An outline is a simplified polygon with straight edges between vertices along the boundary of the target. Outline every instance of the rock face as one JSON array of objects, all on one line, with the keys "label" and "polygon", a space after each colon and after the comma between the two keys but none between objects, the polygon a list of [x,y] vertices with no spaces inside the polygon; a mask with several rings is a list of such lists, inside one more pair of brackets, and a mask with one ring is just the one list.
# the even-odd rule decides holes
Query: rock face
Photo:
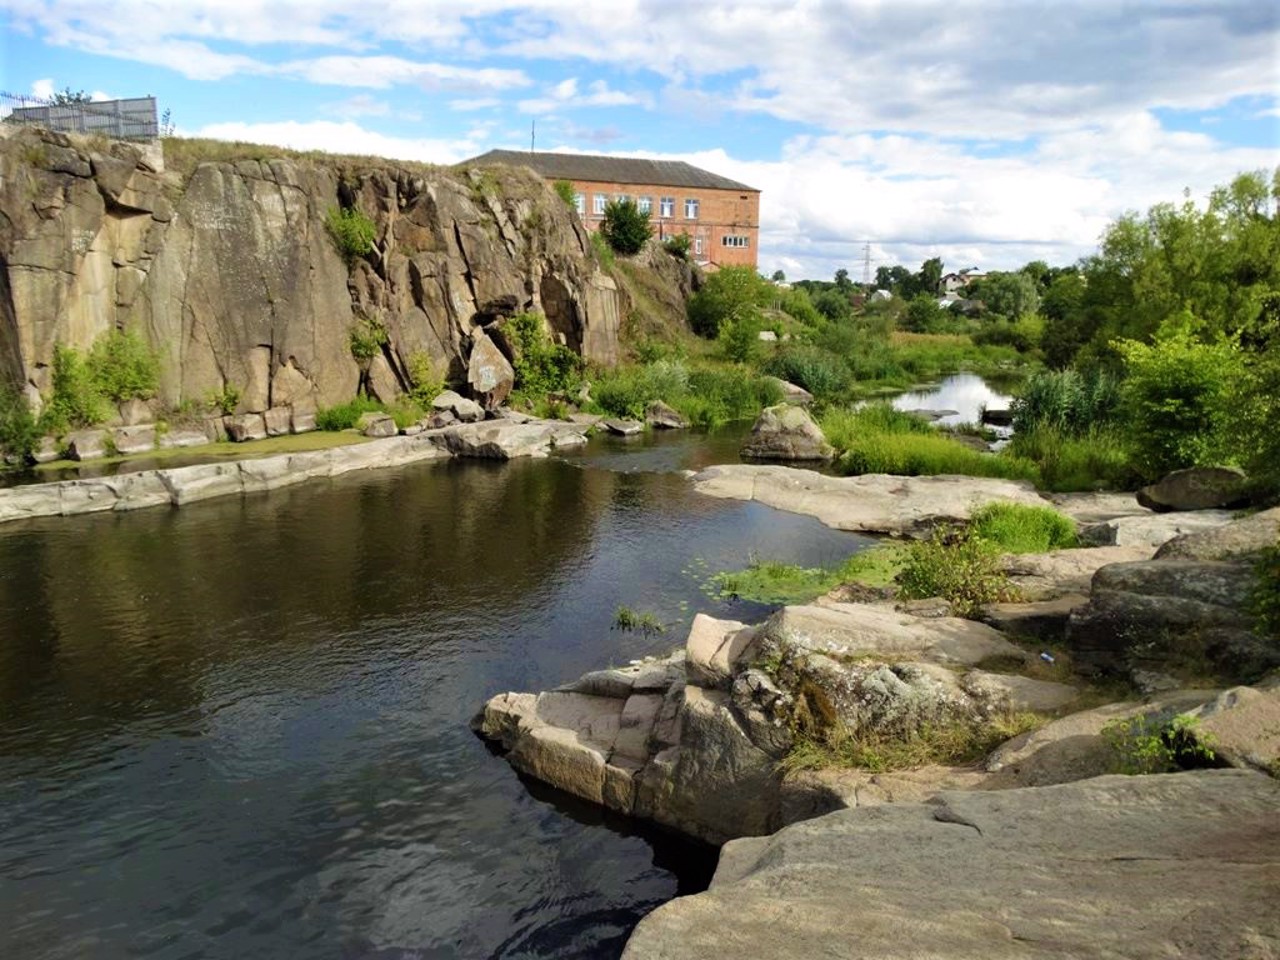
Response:
[{"label": "rock face", "polygon": [[1198,510],[1121,517],[1083,526],[1080,530],[1080,541],[1096,546],[1139,546],[1153,550],[1176,537],[1225,525],[1231,522],[1232,516],[1229,512],[1220,510]]},{"label": "rock face", "polygon": [[1046,504],[1030,485],[1015,481],[954,476],[909,477],[870,474],[852,477],[830,477],[808,470],[775,465],[743,465],[712,466],[693,477],[697,492],[726,499],[754,500],[775,508],[808,515],[835,529],[926,537],[937,524],[967,520],[975,508],[992,501],[1010,501],[1035,506]]},{"label": "rock face", "polygon": [[1248,500],[1243,491],[1245,479],[1243,472],[1232,468],[1212,467],[1195,467],[1172,472],[1157,483],[1140,489],[1135,497],[1143,506],[1158,512],[1226,508],[1243,505]]},{"label": "rock face", "polygon": [[1143,960],[1176,956],[1210,958],[1269,957],[1280,937],[1275,878],[1280,874],[1280,782],[1245,771],[1199,771],[1159,777],[1109,776],[1056,787],[989,792],[945,792],[936,803],[908,803],[842,811],[794,825],[767,839],[740,839],[725,846],[709,891],[667,903],[642,920],[628,941],[623,960],[739,960],[743,957],[903,960],[922,957],[1009,960],[1028,958],[1122,957]]},{"label": "rock face", "polygon": [[[388,338],[376,360],[378,390],[396,393],[409,385],[409,358],[422,353],[457,382],[468,372],[473,334],[500,311],[541,310],[555,337],[591,361],[610,365],[617,360],[617,328],[628,307],[611,279],[597,271],[583,227],[547,185],[527,171],[501,168],[459,174],[334,159],[203,162],[188,174],[158,172],[129,144],[100,145],[30,127],[0,126],[0,287],[0,378],[50,395],[52,349],[59,343],[86,350],[100,334],[119,327],[139,332],[161,354],[160,406],[171,407],[232,387],[240,391],[239,415],[285,406],[304,412],[353,398],[362,373],[350,350],[349,335],[358,317],[380,319]],[[375,224],[374,249],[348,269],[325,228],[328,210],[339,207],[356,209]],[[496,387],[480,391],[497,403]]]},{"label": "rock face", "polygon": [[481,331],[474,335],[467,373],[467,381],[472,390],[487,409],[492,410],[500,406],[514,388],[515,372],[511,364],[489,337]]},{"label": "rock face", "polygon": [[807,460],[828,460],[834,455],[834,451],[818,426],[802,407],[788,403],[764,409],[754,424],[751,434],[741,451],[742,457],[750,459],[802,461]]},{"label": "rock face", "polygon": [[661,400],[656,400],[647,407],[645,413],[645,424],[654,429],[686,429],[690,426],[688,420],[680,413]]}]

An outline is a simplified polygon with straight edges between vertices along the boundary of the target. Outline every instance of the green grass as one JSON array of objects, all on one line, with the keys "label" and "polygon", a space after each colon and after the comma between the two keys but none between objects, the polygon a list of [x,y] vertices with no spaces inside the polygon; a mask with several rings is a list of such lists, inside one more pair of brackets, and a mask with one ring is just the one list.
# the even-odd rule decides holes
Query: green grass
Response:
[{"label": "green grass", "polygon": [[767,561],[752,562],[745,570],[719,572],[711,576],[704,585],[705,592],[717,599],[743,599],[766,604],[798,604],[807,603],[842,584],[855,583],[870,587],[882,587],[891,584],[905,561],[907,547],[899,544],[885,544],[855,554],[836,567],[805,568],[800,566]]},{"label": "green grass", "polygon": [[893,410],[884,404],[869,404],[861,408],[828,410],[821,418],[820,424],[828,440],[838,451],[837,470],[844,474],[880,473],[905,476],[952,474],[1013,479],[1037,482],[1040,476],[1034,463],[1017,456],[998,456],[978,451],[936,430],[915,417]]},{"label": "green grass", "polygon": [[664,359],[649,364],[626,366],[598,372],[590,383],[593,412],[634,419],[642,419],[646,407],[655,400],[663,400],[686,417],[694,426],[713,427],[727,422],[756,416],[763,407],[781,402],[781,391],[777,384],[748,368],[735,365],[689,364],[677,359]]},{"label": "green grass", "polygon": [[317,428],[322,431],[339,431],[354,428],[362,415],[373,412],[387,412],[387,408],[382,403],[367,397],[356,397],[346,403],[320,410],[317,414]]},{"label": "green grass", "polygon": [[1119,427],[1094,426],[1078,436],[1052,426],[1044,425],[1013,435],[1010,443],[1000,454],[1001,458],[1034,463],[1040,472],[1040,488],[1057,492],[1096,490],[1102,489],[1129,490],[1139,485],[1140,477],[1132,462],[1131,451]]},{"label": "green grass", "polygon": [[991,502],[973,513],[970,520],[970,529],[978,537],[997,546],[1005,553],[1039,553],[1078,546],[1075,522],[1050,507],[1039,507],[1007,502]]},{"label": "green grass", "polygon": [[854,767],[877,773],[913,769],[935,764],[954,766],[976,763],[1001,744],[1018,735],[1043,725],[1048,719],[1038,714],[1024,711],[1004,713],[983,721],[928,725],[909,736],[886,737],[868,733],[854,735],[838,726],[820,735],[799,735],[782,763],[783,769],[789,772],[836,767]]},{"label": "green grass", "polygon": [[1000,551],[997,546],[976,536],[970,529],[964,527],[948,530],[937,530],[930,539],[912,544],[905,564],[897,579],[900,596],[911,599],[942,597],[949,601],[956,616],[971,617],[989,603],[1018,601],[1019,594],[1002,569],[999,561]]},{"label": "green grass", "polygon": [[[196,458],[214,460],[240,460],[255,459],[282,453],[301,453],[369,442],[367,438],[352,432],[341,433],[313,431],[306,433],[273,437],[244,443],[220,442],[190,447],[177,447],[159,448],[134,454],[114,456],[91,461],[95,464],[118,463],[136,460],[163,461],[174,459]],[[81,461],[58,460],[34,466],[35,471],[49,471],[81,466]]]}]

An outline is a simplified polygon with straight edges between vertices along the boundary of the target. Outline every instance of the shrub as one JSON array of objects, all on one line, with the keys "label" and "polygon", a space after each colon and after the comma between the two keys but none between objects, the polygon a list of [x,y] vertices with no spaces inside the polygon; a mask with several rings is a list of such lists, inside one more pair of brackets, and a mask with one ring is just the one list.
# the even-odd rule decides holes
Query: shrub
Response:
[{"label": "shrub", "polygon": [[515,387],[530,398],[542,398],[551,393],[569,391],[579,383],[582,369],[581,358],[565,346],[553,343],[545,327],[542,315],[535,313],[522,313],[511,318],[504,327],[513,339]]},{"label": "shrub", "polygon": [[688,305],[688,318],[694,332],[709,339],[716,339],[722,326],[740,319],[759,316],[760,309],[771,302],[774,290],[773,286],[757,274],[753,268],[746,266],[723,267],[708,278],[700,291],[690,298]]},{"label": "shrub", "polygon": [[411,386],[408,394],[412,401],[424,407],[428,407],[433,399],[441,393],[444,388],[444,377],[436,372],[436,366],[430,354],[424,351],[416,351],[411,353],[407,361],[407,371]]},{"label": "shrub", "polygon": [[930,539],[912,544],[902,572],[896,577],[902,597],[917,599],[941,596],[950,602],[957,616],[970,617],[986,604],[1018,600],[1018,593],[1001,569],[998,549],[963,527],[936,531]]},{"label": "shrub", "polygon": [[1115,752],[1119,772],[1132,775],[1155,774],[1215,765],[1216,758],[1211,737],[1197,731],[1197,719],[1184,715],[1166,716],[1148,714],[1109,722],[1101,731],[1102,737]]},{"label": "shrub", "polygon": [[20,391],[7,385],[0,386],[0,452],[5,456],[25,460],[30,456],[40,435],[40,431],[25,398]]},{"label": "shrub", "polygon": [[239,404],[241,397],[241,390],[233,384],[228,383],[219,391],[210,391],[206,399],[207,406],[220,412],[224,415],[232,414]]},{"label": "shrub", "polygon": [[388,333],[381,318],[374,316],[360,316],[349,332],[349,345],[353,358],[365,368],[388,341]]},{"label": "shrub", "polygon": [[598,230],[613,250],[625,256],[639,253],[652,234],[649,213],[640,211],[635,201],[627,200],[607,202],[603,220]]},{"label": "shrub", "polygon": [[357,208],[330,207],[326,216],[326,227],[337,250],[349,267],[357,260],[374,250],[374,240],[376,236],[376,225]]},{"label": "shrub", "polygon": [[665,626],[651,611],[640,612],[634,611],[623,605],[616,608],[611,628],[626,632],[640,632],[646,639],[665,632]]},{"label": "shrub", "polygon": [[1230,408],[1231,386],[1245,374],[1238,351],[1228,342],[1202,343],[1183,329],[1159,336],[1152,345],[1129,340],[1114,343],[1125,362],[1126,378],[1121,389],[1121,408],[1137,464],[1146,477],[1155,478],[1172,470],[1195,465],[1211,465],[1220,461],[1227,449],[1226,435],[1233,414]]},{"label": "shrub", "polygon": [[155,395],[159,381],[159,361],[155,352],[136,333],[112,330],[97,339],[91,348],[87,360],[88,375],[95,389],[100,395],[117,404],[128,399],[146,399]]},{"label": "shrub", "polygon": [[1042,553],[1057,549],[1075,547],[1078,543],[1075,524],[1072,520],[1049,507],[1038,507],[1006,502],[992,502],[973,512],[970,521],[970,528],[976,536],[994,544],[1006,553]]},{"label": "shrub", "polygon": [[567,180],[559,179],[553,182],[553,188],[556,193],[563,201],[568,206],[572,209],[576,209],[576,192],[573,183]]},{"label": "shrub", "polygon": [[347,403],[318,411],[316,419],[317,426],[320,430],[331,431],[339,431],[353,428],[363,414],[373,412],[385,412],[385,405],[366,397],[357,397]]},{"label": "shrub", "polygon": [[691,251],[692,241],[688,233],[681,233],[669,237],[663,241],[663,247],[670,254],[678,259],[687,260]]},{"label": "shrub", "polygon": [[45,432],[60,433],[71,427],[87,427],[103,421],[107,414],[106,403],[96,386],[88,367],[79,352],[73,348],[58,344],[54,347],[53,368],[53,394],[41,417],[41,429]]},{"label": "shrub", "polygon": [[760,348],[759,334],[762,328],[762,318],[758,312],[742,315],[722,324],[717,337],[726,359],[736,363],[749,363],[759,354]]},{"label": "shrub", "polygon": [[839,357],[810,344],[785,344],[764,364],[766,372],[802,387],[821,400],[831,400],[845,394],[850,384],[850,373],[848,365]]}]

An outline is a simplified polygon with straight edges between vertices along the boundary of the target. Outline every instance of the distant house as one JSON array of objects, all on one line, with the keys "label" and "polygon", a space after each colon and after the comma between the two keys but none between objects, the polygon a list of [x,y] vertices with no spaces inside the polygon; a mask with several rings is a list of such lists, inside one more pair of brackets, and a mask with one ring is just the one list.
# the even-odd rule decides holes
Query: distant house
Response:
[{"label": "distant house", "polygon": [[586,155],[493,150],[464,162],[468,165],[501,164],[527,166],[549,181],[564,180],[573,184],[576,209],[587,229],[597,231],[609,200],[631,200],[649,214],[656,234],[660,239],[688,233],[691,241],[691,254],[696,261],[712,268],[729,265],[757,266],[760,190],[683,162]]},{"label": "distant house", "polygon": [[983,278],[987,275],[974,268],[946,274],[941,278],[939,293],[945,296],[954,296],[960,293],[970,283]]}]

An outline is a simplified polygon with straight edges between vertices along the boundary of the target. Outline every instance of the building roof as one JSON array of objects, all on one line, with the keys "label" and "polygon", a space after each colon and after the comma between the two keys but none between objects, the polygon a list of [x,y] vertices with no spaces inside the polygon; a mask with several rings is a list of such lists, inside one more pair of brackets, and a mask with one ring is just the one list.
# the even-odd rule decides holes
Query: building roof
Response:
[{"label": "building roof", "polygon": [[589,155],[505,150],[492,150],[464,162],[464,165],[502,164],[527,166],[545,178],[550,179],[679,187],[690,187],[757,192],[758,189],[683,162]]}]

